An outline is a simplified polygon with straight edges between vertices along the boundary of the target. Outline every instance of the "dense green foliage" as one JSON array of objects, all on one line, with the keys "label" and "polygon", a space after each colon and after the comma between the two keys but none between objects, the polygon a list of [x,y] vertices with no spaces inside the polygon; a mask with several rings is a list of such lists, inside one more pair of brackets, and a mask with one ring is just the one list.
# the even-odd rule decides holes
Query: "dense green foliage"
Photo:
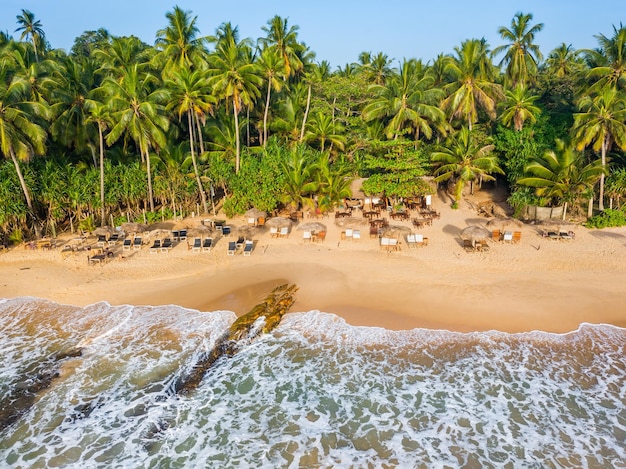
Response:
[{"label": "dense green foliage", "polygon": [[[613,27],[613,35],[598,35],[598,49],[578,52],[563,43],[544,57],[535,42],[543,27],[531,14],[517,13],[508,26],[497,30],[504,42],[494,48],[483,39],[468,38],[430,64],[410,57],[395,66],[385,53],[362,52],[355,62],[332,70],[327,62],[315,63],[315,55],[298,37],[298,27],[277,16],[268,20],[258,41],[240,37],[237,27],[227,22],[217,27],[214,35],[201,37],[196,16],[175,6],[164,18],[164,27],[156,32],[154,46],[133,37],[115,37],[103,29],[82,33],[69,52],[49,47],[44,27],[31,11],[23,10],[16,16],[18,38],[0,34],[0,156],[0,238],[17,240],[69,229],[86,228],[128,220],[142,221],[221,209],[229,217],[253,207],[269,212],[310,208],[331,210],[350,194],[350,182],[357,177],[368,178],[362,188],[369,194],[400,198],[433,193],[437,182],[454,191],[457,202],[467,188],[502,176],[511,192],[509,202],[518,210],[526,204],[568,203],[583,207],[593,196],[602,210],[606,198],[620,205],[625,189],[626,105],[626,29]],[[570,142],[564,151],[556,141]]]}]

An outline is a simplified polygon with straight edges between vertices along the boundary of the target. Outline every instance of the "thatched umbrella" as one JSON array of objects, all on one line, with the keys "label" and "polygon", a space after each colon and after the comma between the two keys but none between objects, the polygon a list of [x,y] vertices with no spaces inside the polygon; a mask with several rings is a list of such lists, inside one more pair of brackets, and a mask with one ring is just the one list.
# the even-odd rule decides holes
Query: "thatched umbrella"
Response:
[{"label": "thatched umbrella", "polygon": [[199,225],[192,228],[188,229],[187,234],[188,237],[205,237],[211,234],[212,232],[211,228],[208,226],[203,225]]},{"label": "thatched umbrella", "polygon": [[171,231],[166,229],[160,228],[152,230],[146,233],[146,235],[148,239],[155,239],[160,238],[171,237]]},{"label": "thatched umbrella", "polygon": [[307,231],[314,231],[318,232],[327,231],[327,226],[319,222],[306,222],[308,223],[300,224],[297,228],[298,230]]},{"label": "thatched umbrella", "polygon": [[121,230],[125,232],[126,233],[141,233],[145,231],[147,226],[136,222],[126,222],[121,225]]},{"label": "thatched umbrella", "polygon": [[265,224],[266,225],[272,227],[282,228],[285,227],[290,227],[292,222],[289,218],[283,217],[274,217],[269,219],[268,219]]},{"label": "thatched umbrella", "polygon": [[575,224],[565,220],[559,219],[544,219],[546,220],[541,220],[538,224],[546,229],[555,228],[557,232],[561,232],[564,229],[570,230],[577,226]]},{"label": "thatched umbrella", "polygon": [[255,208],[252,208],[245,213],[245,217],[258,219],[259,218],[263,218],[267,216],[266,212],[260,210]]},{"label": "thatched umbrella", "polygon": [[490,238],[492,234],[489,230],[483,227],[475,225],[471,225],[461,230],[460,235],[462,239],[481,240]]},{"label": "thatched umbrella", "polygon": [[338,218],[335,220],[335,224],[340,227],[345,228],[355,228],[366,225],[369,221],[365,218],[360,218],[346,217],[344,218]]},{"label": "thatched umbrella", "polygon": [[399,237],[405,234],[410,234],[412,230],[409,227],[401,225],[391,225],[383,229],[382,234],[385,237]]},{"label": "thatched umbrella", "polygon": [[98,236],[102,235],[104,236],[111,235],[114,231],[115,230],[111,227],[107,226],[103,226],[96,228],[93,232],[94,235]]}]

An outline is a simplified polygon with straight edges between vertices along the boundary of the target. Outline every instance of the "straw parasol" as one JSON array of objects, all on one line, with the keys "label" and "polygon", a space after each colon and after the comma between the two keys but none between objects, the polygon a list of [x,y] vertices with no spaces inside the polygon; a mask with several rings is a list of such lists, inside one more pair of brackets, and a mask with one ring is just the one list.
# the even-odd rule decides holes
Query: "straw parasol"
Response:
[{"label": "straw parasol", "polygon": [[490,227],[494,227],[504,229],[504,228],[512,226],[516,228],[521,228],[524,224],[519,220],[514,218],[502,217],[496,217],[486,222],[486,226]]},{"label": "straw parasol", "polygon": [[152,239],[171,237],[171,231],[166,229],[159,228],[149,231],[147,234],[147,238]]},{"label": "straw parasol", "polygon": [[108,226],[103,226],[96,228],[93,232],[93,234],[97,236],[102,235],[106,236],[111,234],[115,231],[112,227]]},{"label": "straw parasol", "polygon": [[290,227],[291,225],[291,221],[289,218],[283,217],[275,217],[268,219],[265,224],[266,225],[272,227],[282,228],[285,227]]},{"label": "straw parasol", "polygon": [[245,213],[245,217],[258,219],[259,218],[263,218],[267,216],[266,212],[260,210],[255,208],[252,208]]},{"label": "straw parasol", "polygon": [[475,225],[471,225],[461,230],[460,235],[462,239],[466,239],[477,240],[487,239],[491,237],[491,232],[487,229],[483,227]]},{"label": "straw parasol", "polygon": [[202,237],[210,235],[212,232],[211,228],[208,226],[203,225],[199,225],[189,229],[187,233],[188,237]]},{"label": "straw parasol", "polygon": [[318,232],[327,231],[327,226],[319,222],[309,222],[302,224],[297,227],[298,230],[309,231],[316,231]]},{"label": "straw parasol", "polygon": [[391,225],[383,229],[382,235],[386,237],[397,237],[401,236],[405,234],[409,234],[413,231],[409,227],[401,225]]},{"label": "straw parasol", "polygon": [[340,227],[345,228],[353,228],[362,226],[368,224],[368,220],[365,218],[360,218],[347,217],[343,218],[338,218],[335,220],[335,224]]},{"label": "straw parasol", "polygon": [[141,233],[145,231],[146,230],[146,226],[142,224],[135,222],[126,222],[121,225],[121,230],[125,232],[126,233]]},{"label": "straw parasol", "polygon": [[555,228],[559,232],[565,228],[570,230],[577,226],[577,225],[568,221],[560,219],[544,219],[546,220],[541,220],[538,224],[546,229],[551,228]]}]

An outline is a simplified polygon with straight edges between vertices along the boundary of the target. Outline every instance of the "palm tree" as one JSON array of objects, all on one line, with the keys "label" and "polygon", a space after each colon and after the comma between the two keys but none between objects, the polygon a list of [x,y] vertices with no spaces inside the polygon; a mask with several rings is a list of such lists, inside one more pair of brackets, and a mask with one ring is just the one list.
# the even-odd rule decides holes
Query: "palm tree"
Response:
[{"label": "palm tree", "polygon": [[404,60],[399,75],[395,75],[389,78],[386,85],[374,85],[370,87],[377,97],[363,108],[363,116],[366,122],[381,118],[386,124],[386,131],[387,137],[396,139],[402,134],[407,123],[411,128],[417,142],[421,133],[428,138],[432,138],[433,128],[438,128],[443,131],[445,116],[443,112],[437,105],[443,94],[441,90],[433,87],[433,78],[427,74],[421,62],[414,60]]},{"label": "palm tree", "polygon": [[591,197],[593,193],[592,189],[595,182],[606,173],[599,159],[583,166],[584,162],[581,154],[575,151],[573,147],[560,140],[556,139],[556,150],[546,151],[543,155],[535,157],[534,161],[528,164],[525,169],[527,176],[517,180],[517,184],[536,188],[537,195],[554,199],[559,203],[566,204],[565,209],[567,209],[567,203],[576,203],[579,198],[584,195]]},{"label": "palm tree", "polygon": [[394,75],[394,71],[391,65],[391,59],[385,54],[381,52],[370,58],[369,62],[363,67],[363,72],[365,75],[368,82],[374,84],[384,86],[389,78]]},{"label": "palm tree", "polygon": [[274,47],[282,58],[284,64],[286,77],[291,77],[303,69],[304,65],[300,56],[303,48],[297,39],[298,26],[288,27],[288,20],[277,15],[267,22],[267,26],[261,27],[267,36],[259,39],[259,43],[265,48]]},{"label": "palm tree", "polygon": [[292,149],[285,160],[281,162],[281,168],[284,178],[284,186],[282,190],[281,202],[290,205],[296,210],[305,205],[313,205],[313,200],[311,196],[315,191],[317,187],[314,176],[315,166],[311,163],[307,157],[303,146],[297,146]]},{"label": "palm tree", "polygon": [[278,51],[273,48],[266,48],[261,53],[258,62],[261,72],[267,82],[266,102],[263,117],[262,143],[264,147],[267,143],[268,136],[267,127],[267,121],[269,112],[271,97],[271,93],[272,89],[278,92],[281,90],[286,78],[286,69],[284,60]]},{"label": "palm tree", "polygon": [[190,72],[189,68],[180,68],[165,84],[168,89],[169,95],[167,110],[176,112],[180,121],[186,115],[189,134],[189,143],[194,172],[204,210],[207,214],[208,208],[206,194],[203,188],[195,154],[194,128],[197,128],[198,140],[202,143],[202,132],[199,123],[205,121],[207,114],[212,113],[215,98],[207,92],[209,88],[208,79],[203,71],[198,70]]},{"label": "palm tree", "polygon": [[[593,97],[589,96],[584,96],[577,105],[582,112],[574,114],[574,121],[573,134],[577,149],[582,150],[590,145],[596,152],[600,151],[602,168],[606,168],[606,154],[612,147],[614,143],[622,150],[626,150],[626,99],[616,89],[606,88],[598,95]],[[599,209],[604,211],[604,173],[600,176]]]},{"label": "palm tree", "polygon": [[38,51],[42,51],[45,44],[45,34],[41,23],[39,20],[35,20],[34,14],[26,9],[22,9],[22,14],[17,16],[17,22],[20,26],[14,32],[22,32],[20,40],[30,37],[33,47],[36,61],[40,60],[39,59]]},{"label": "palm tree", "polygon": [[40,231],[30,192],[19,164],[20,160],[27,161],[35,154],[44,155],[47,134],[45,129],[41,124],[41,119],[49,119],[50,115],[49,109],[44,103],[29,101],[29,84],[27,80],[16,74],[11,80],[8,70],[0,70],[0,150],[4,156],[12,160],[33,222],[33,227],[37,237],[40,237]]},{"label": "palm tree", "polygon": [[588,75],[591,79],[596,80],[594,85],[592,85],[592,91],[597,91],[602,90],[606,85],[622,89],[626,88],[626,27],[621,24],[619,28],[613,26],[614,34],[611,38],[605,36],[601,34],[596,37],[600,44],[600,48],[595,51],[585,51],[591,56],[596,58],[597,65],[590,70]]},{"label": "palm tree", "polygon": [[175,6],[172,12],[167,12],[166,17],[170,23],[167,27],[158,31],[155,45],[160,51],[157,55],[157,60],[159,60],[163,69],[168,73],[175,70],[185,68],[192,68],[198,65],[203,51],[203,43],[208,39],[204,37],[198,38],[199,30],[196,24],[197,16],[191,17],[191,12],[182,10],[179,6]]},{"label": "palm tree", "polygon": [[339,124],[333,121],[331,116],[320,112],[317,112],[315,117],[307,126],[308,130],[305,135],[305,140],[308,142],[318,142],[320,146],[320,150],[324,152],[326,148],[326,142],[330,142],[331,148],[335,145],[338,149],[343,150],[346,140],[344,135],[342,135],[343,127]]},{"label": "palm tree", "polygon": [[[239,173],[240,161],[239,113],[243,106],[251,106],[255,99],[260,96],[259,86],[263,83],[256,65],[250,61],[249,46],[248,41],[237,42],[236,34],[225,34],[218,42],[216,49],[210,58],[210,72],[212,76],[210,82],[213,87],[218,98],[226,101],[230,101],[235,119],[236,145],[236,173]],[[230,25],[226,24],[221,28],[225,31],[229,30],[236,32]]]},{"label": "palm tree", "polygon": [[533,81],[538,71],[538,65],[542,58],[539,46],[533,43],[536,34],[541,31],[543,27],[543,23],[538,23],[531,27],[530,24],[533,18],[533,14],[526,14],[519,12],[513,18],[511,24],[511,28],[499,27],[498,32],[504,40],[509,42],[494,49],[493,54],[495,56],[502,52],[506,52],[500,64],[506,64],[506,75],[513,87],[526,84]]},{"label": "palm tree", "polygon": [[141,73],[137,64],[128,69],[120,81],[108,77],[103,84],[103,89],[108,99],[113,125],[105,140],[109,146],[115,143],[122,135],[126,134],[134,140],[146,165],[146,170],[148,186],[148,199],[150,211],[154,211],[151,167],[149,153],[151,147],[161,147],[165,145],[165,137],[164,132],[169,126],[169,122],[162,112],[162,103],[166,97],[162,89],[153,90],[153,86],[157,80],[154,75]]},{"label": "palm tree", "polygon": [[521,131],[526,120],[535,123],[537,119],[537,115],[542,111],[533,103],[540,97],[536,95],[530,95],[524,86],[518,85],[512,90],[505,90],[506,99],[500,118],[503,124],[508,127],[512,127],[517,131]]},{"label": "palm tree", "polygon": [[550,52],[545,62],[546,68],[547,71],[558,78],[564,78],[582,70],[582,63],[578,57],[577,52],[573,50],[572,45],[566,45],[565,43],[561,43],[560,45]]},{"label": "palm tree", "polygon": [[502,87],[493,81],[494,77],[494,68],[489,58],[488,51],[488,46],[484,39],[480,40],[472,39],[463,42],[460,47],[455,47],[456,57],[449,58],[444,72],[452,77],[453,82],[445,86],[444,91],[448,92],[448,96],[441,104],[441,108],[449,114],[451,123],[453,119],[462,119],[466,121],[469,130],[472,131],[472,126],[478,119],[478,110],[483,109],[491,120],[496,118],[496,102],[503,96]]},{"label": "palm tree", "polygon": [[101,214],[101,226],[106,225],[105,202],[105,192],[104,181],[105,177],[104,160],[104,132],[109,126],[110,122],[110,118],[107,107],[102,103],[94,99],[87,99],[84,106],[87,112],[89,113],[85,120],[85,124],[96,123],[98,130],[98,135],[100,180],[100,192]]},{"label": "palm tree", "polygon": [[440,147],[438,151],[432,153],[431,159],[437,167],[434,173],[437,182],[453,179],[456,181],[455,190],[455,201],[457,205],[461,198],[463,189],[467,181],[472,184],[471,189],[473,193],[473,182],[477,180],[494,180],[492,173],[504,174],[502,170],[498,165],[498,159],[492,152],[494,148],[493,144],[481,145],[473,139],[471,131],[463,126],[460,131],[449,138],[444,146]]}]

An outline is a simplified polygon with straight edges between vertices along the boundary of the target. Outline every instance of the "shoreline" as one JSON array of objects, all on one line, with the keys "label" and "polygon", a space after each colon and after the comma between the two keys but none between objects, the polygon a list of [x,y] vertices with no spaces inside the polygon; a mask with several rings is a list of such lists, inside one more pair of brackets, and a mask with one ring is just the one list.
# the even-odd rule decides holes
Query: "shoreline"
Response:
[{"label": "shoreline", "polygon": [[[105,301],[113,305],[176,305],[201,311],[228,310],[240,315],[246,313],[274,287],[282,283],[295,283],[299,288],[292,312],[316,310],[339,315],[350,325],[380,327],[392,330],[423,328],[463,332],[495,330],[512,333],[536,331],[565,333],[577,330],[581,323],[602,324],[626,327],[626,314],[622,311],[626,300],[626,227],[593,231],[577,226],[575,241],[553,241],[542,239],[533,225],[522,226],[522,240],[519,244],[491,243],[488,253],[466,253],[459,242],[458,232],[469,224],[485,224],[468,205],[453,211],[439,200],[440,219],[422,231],[429,239],[429,246],[409,249],[404,243],[399,252],[386,253],[380,250],[376,239],[365,237],[358,241],[341,241],[341,232],[332,219],[321,221],[329,227],[325,243],[304,243],[301,231],[293,229],[288,239],[273,239],[266,230],[254,235],[256,245],[251,256],[226,256],[227,239],[219,239],[210,253],[192,253],[183,241],[168,253],[151,254],[146,247],[100,266],[88,266],[85,253],[64,257],[59,250],[46,251],[15,248],[0,255],[0,298],[28,296],[79,306]],[[234,226],[246,225],[241,217],[231,221]],[[188,224],[199,224],[199,220],[189,219]]]}]

